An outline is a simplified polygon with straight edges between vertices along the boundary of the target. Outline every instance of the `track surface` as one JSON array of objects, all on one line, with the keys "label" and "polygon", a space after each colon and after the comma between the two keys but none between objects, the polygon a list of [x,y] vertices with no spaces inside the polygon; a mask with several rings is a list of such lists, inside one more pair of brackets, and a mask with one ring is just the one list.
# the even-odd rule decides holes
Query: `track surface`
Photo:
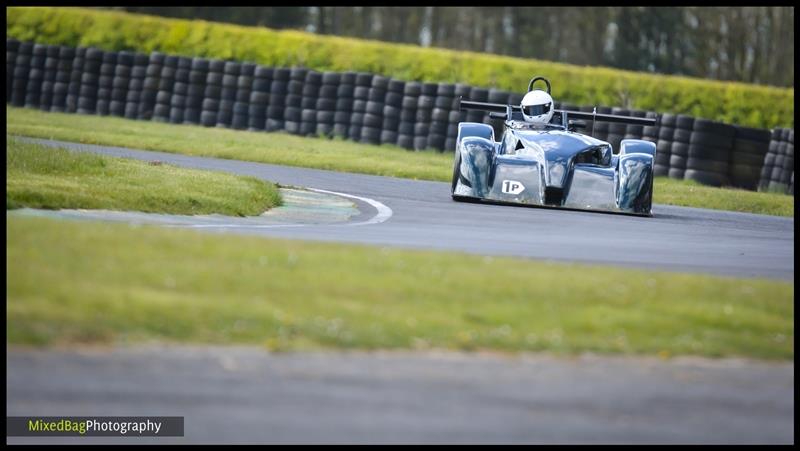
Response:
[{"label": "track surface", "polygon": [[[371,198],[389,207],[394,213],[388,221],[363,227],[324,226],[262,229],[230,229],[238,233],[254,233],[280,237],[463,251],[488,255],[503,255],[562,261],[609,264],[641,268],[710,273],[744,277],[754,276],[787,279],[794,278],[794,219],[751,214],[659,205],[653,206],[654,218],[645,218],[601,213],[481,204],[464,204],[451,201],[448,183],[413,180],[301,168],[110,147],[22,138],[30,141],[116,156],[145,160],[158,160],[182,166],[250,175],[285,185],[315,188]],[[358,207],[366,214],[378,214],[373,206],[357,200]]]},{"label": "track surface", "polygon": [[[450,353],[307,353],[271,354],[255,348],[155,347],[41,351],[11,347],[7,359],[7,415],[185,415],[186,437],[157,439],[59,438],[8,438],[7,443],[658,443],[793,443],[794,364],[739,360],[679,359],[664,362],[654,358],[521,356],[515,357]],[[446,184],[106,147],[64,144],[69,147],[106,154],[256,176],[287,185],[304,186],[364,197],[354,200],[360,212],[345,224],[266,228],[229,227],[207,229],[285,237],[425,248],[745,276],[793,278],[793,219],[656,205],[654,218],[451,202]],[[390,207],[391,217],[380,204]]]},{"label": "track surface", "polygon": [[[271,354],[257,348],[229,347],[218,348],[164,347],[73,351],[8,350],[7,415],[172,415],[185,417],[185,438],[140,439],[153,443],[672,443],[793,443],[794,363],[769,364],[735,359],[717,360],[683,358],[665,362],[655,358],[583,357],[569,359],[535,355],[509,357],[453,353],[332,353]],[[8,443],[140,443],[136,438],[9,438]]]}]

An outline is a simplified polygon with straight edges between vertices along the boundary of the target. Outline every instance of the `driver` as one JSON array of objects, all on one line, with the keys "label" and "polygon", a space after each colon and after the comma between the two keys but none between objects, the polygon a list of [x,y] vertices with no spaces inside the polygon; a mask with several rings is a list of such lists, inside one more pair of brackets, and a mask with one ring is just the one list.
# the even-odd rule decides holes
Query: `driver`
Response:
[{"label": "driver", "polygon": [[521,108],[523,116],[526,122],[541,126],[548,125],[554,113],[554,103],[552,97],[545,91],[538,89],[526,93],[521,102]]}]

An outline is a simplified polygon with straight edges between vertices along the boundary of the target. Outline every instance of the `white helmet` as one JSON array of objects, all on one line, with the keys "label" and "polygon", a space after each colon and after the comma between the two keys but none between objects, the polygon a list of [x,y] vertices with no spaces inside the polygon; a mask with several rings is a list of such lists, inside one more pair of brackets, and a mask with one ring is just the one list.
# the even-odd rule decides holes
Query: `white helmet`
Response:
[{"label": "white helmet", "polygon": [[537,89],[527,93],[521,101],[521,108],[524,119],[528,122],[545,125],[549,123],[554,113],[554,106],[552,97],[545,91]]}]

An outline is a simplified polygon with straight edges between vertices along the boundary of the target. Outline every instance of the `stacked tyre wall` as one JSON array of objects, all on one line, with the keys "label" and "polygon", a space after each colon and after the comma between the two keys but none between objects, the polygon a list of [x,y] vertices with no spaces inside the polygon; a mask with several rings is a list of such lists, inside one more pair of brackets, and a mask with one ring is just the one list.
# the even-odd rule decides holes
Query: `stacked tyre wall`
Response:
[{"label": "stacked tyre wall", "polygon": [[759,190],[778,192],[787,192],[794,195],[794,129],[772,129],[771,137],[765,159],[760,173]]},{"label": "stacked tyre wall", "polygon": [[[7,39],[7,104],[49,111],[117,116],[135,119],[271,132],[280,131],[303,136],[337,137],[370,144],[390,144],[412,150],[432,149],[451,152],[455,146],[459,121],[483,122],[493,126],[498,138],[504,123],[478,111],[459,111],[458,98],[482,102],[519,104],[522,94],[457,84],[405,81],[367,73],[345,72],[319,72],[302,68],[267,67],[245,62],[182,57],[158,53],[106,52],[96,49],[44,45]],[[588,121],[585,133],[609,142],[617,150],[622,139],[644,139],[657,143],[655,174],[678,179],[687,179],[714,186],[728,186],[793,193],[793,129],[764,130],[740,127],[693,117],[611,107],[599,106],[596,112],[659,119],[656,127]],[[594,107],[556,103],[556,108],[591,112]]]}]

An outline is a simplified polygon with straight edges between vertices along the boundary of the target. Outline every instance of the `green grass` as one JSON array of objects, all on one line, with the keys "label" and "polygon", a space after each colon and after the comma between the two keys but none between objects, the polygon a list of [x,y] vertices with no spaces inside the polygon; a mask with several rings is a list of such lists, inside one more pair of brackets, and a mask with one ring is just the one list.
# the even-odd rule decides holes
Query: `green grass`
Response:
[{"label": "green grass", "polygon": [[793,360],[793,283],[670,273],[446,253],[199,233],[195,231],[22,217],[7,213],[7,343],[39,345],[163,342],[263,345],[276,350],[327,348],[375,349],[432,348],[511,351],[545,351],[561,354],[583,353],[734,356],[784,360]]},{"label": "green grass", "polygon": [[665,177],[655,178],[654,195],[655,202],[663,204],[707,208],[712,209],[790,217],[794,217],[794,197],[783,193],[773,192],[758,192],[741,189],[729,188],[719,188],[703,185],[697,182],[689,180],[677,180]]},{"label": "green grass", "polygon": [[180,168],[158,162],[145,162],[66,150],[22,142],[7,136],[6,159],[6,209],[26,207],[52,209],[70,208],[124,210],[179,214],[208,214],[215,213],[239,216],[257,215],[272,207],[280,204],[279,192],[273,184],[251,177],[236,176],[224,173]]},{"label": "green grass", "polygon": [[65,140],[93,144],[101,144],[193,155],[242,160],[361,173],[431,180],[445,180],[452,171],[452,156],[434,152],[411,152],[396,146],[375,146],[356,143],[352,141],[309,138],[282,133],[253,132],[188,125],[180,125],[88,115],[42,112],[37,110],[7,106],[7,127],[10,134]]},{"label": "green grass", "polygon": [[[451,152],[439,153],[433,151],[411,152],[396,146],[385,145],[377,146],[356,143],[351,141],[301,137],[280,133],[251,132],[196,126],[167,124],[147,121],[137,121],[119,118],[43,112],[36,110],[7,106],[7,130],[12,134],[96,144],[110,145],[177,153],[351,172],[438,181],[451,181],[453,159]],[[655,182],[654,203],[727,210],[783,216],[794,216],[794,197],[784,194],[753,192],[744,190],[708,187],[689,181],[681,181],[660,177]]]}]

